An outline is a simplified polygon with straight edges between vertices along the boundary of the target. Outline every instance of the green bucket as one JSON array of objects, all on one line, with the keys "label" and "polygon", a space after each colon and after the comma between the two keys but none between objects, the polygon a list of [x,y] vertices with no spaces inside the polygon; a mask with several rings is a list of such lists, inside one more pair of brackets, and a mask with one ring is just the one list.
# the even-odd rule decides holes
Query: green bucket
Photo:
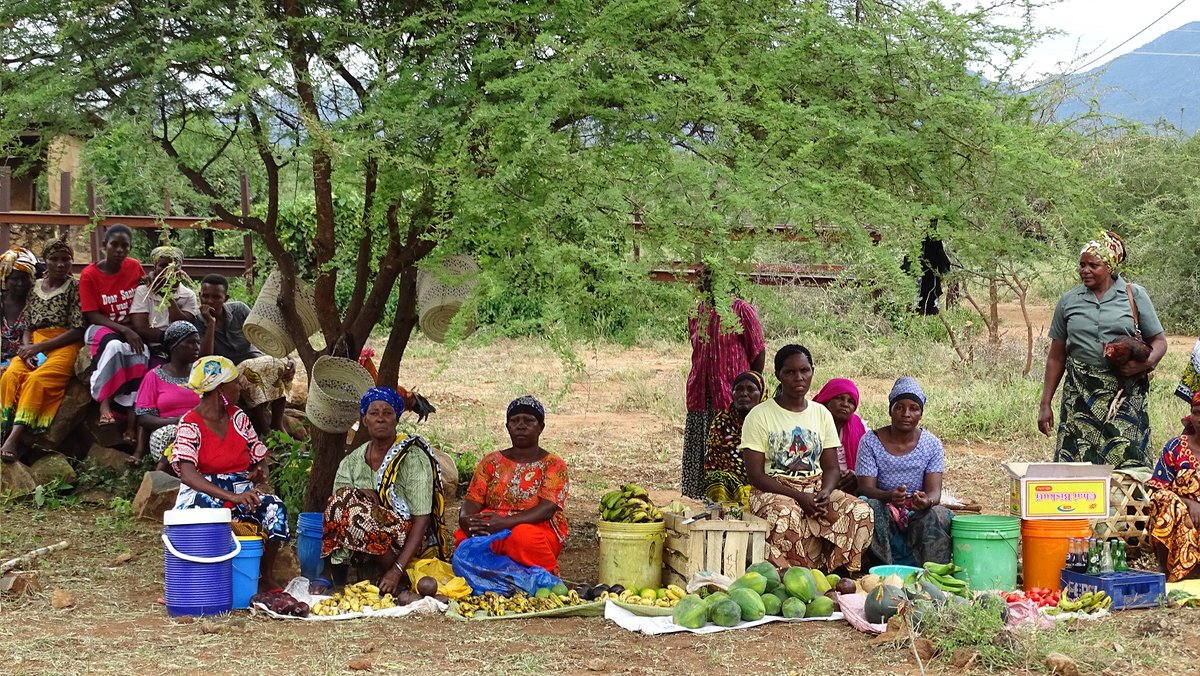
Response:
[{"label": "green bucket", "polygon": [[984,515],[960,515],[953,519],[951,529],[953,544],[953,562],[965,570],[955,574],[956,578],[966,581],[972,590],[1013,590],[1016,585],[1018,562],[1018,547],[1020,532],[1020,521],[1017,517]]}]

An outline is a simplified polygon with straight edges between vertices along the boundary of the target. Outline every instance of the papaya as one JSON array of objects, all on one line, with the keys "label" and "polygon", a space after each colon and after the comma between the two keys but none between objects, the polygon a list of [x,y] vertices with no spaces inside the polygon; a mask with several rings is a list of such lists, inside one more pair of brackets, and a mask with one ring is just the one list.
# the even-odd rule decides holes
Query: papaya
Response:
[{"label": "papaya", "polygon": [[781,576],[779,570],[769,562],[763,561],[749,566],[746,570],[747,573],[754,572],[761,574],[767,581],[769,587],[772,582],[777,584],[781,582]]},{"label": "papaya", "polygon": [[761,598],[764,608],[765,615],[775,616],[779,616],[781,610],[782,602],[779,596],[771,593],[763,594]]},{"label": "papaya", "polygon": [[806,605],[806,617],[827,617],[831,616],[834,610],[834,604],[832,600],[826,596],[822,595],[817,597]]},{"label": "papaya", "polygon": [[821,571],[814,568],[811,571],[815,586],[818,594],[823,594],[832,589],[832,585],[828,581],[826,575]]},{"label": "papaya", "polygon": [[789,569],[784,576],[784,583],[789,595],[806,603],[820,595],[817,591],[811,570],[797,566]]},{"label": "papaya", "polygon": [[839,575],[832,573],[826,575],[827,584],[829,584],[830,588],[836,590],[837,586],[841,579]]},{"label": "papaya", "polygon": [[897,614],[906,601],[905,593],[901,588],[890,585],[883,584],[872,590],[867,596],[864,607],[864,613],[868,622],[875,624],[886,623],[888,619]]},{"label": "papaya", "polygon": [[569,591],[565,584],[559,582],[552,587],[551,590],[553,594],[561,596],[567,596]]},{"label": "papaya", "polygon": [[535,596],[537,598],[547,598],[551,595],[552,591],[550,588],[540,588],[536,591]]},{"label": "papaya", "polygon": [[712,622],[718,626],[727,627],[731,627],[736,625],[741,621],[742,617],[741,610],[737,603],[730,598],[725,598],[718,601],[709,609]]},{"label": "papaya", "polygon": [[721,591],[717,591],[710,594],[703,599],[710,611],[713,606],[719,601],[723,599],[728,599],[729,595],[725,592]]},{"label": "papaya", "polygon": [[806,604],[798,598],[793,597],[789,597],[782,602],[781,610],[783,618],[804,618],[807,610]]},{"label": "papaya", "polygon": [[767,580],[762,574],[755,572],[747,572],[732,583],[727,591],[733,592],[735,589],[744,588],[749,589],[760,595],[766,591]]},{"label": "papaya", "polygon": [[730,592],[730,597],[739,607],[741,614],[741,619],[745,621],[752,621],[760,619],[765,615],[765,605],[762,600],[761,596],[750,589],[744,588],[735,589]]},{"label": "papaya", "polygon": [[702,598],[697,595],[689,594],[680,599],[673,611],[672,616],[675,623],[688,629],[697,629],[706,625],[708,620],[707,606]]},{"label": "papaya", "polygon": [[786,588],[781,582],[773,582],[768,580],[767,586],[764,593],[772,594],[781,599],[786,598],[788,595]]}]

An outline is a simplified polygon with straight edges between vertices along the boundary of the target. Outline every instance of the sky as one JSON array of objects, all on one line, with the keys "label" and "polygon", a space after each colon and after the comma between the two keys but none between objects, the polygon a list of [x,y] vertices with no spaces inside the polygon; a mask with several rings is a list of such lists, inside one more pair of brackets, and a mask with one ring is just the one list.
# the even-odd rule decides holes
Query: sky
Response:
[{"label": "sky", "polygon": [[[1031,79],[1039,79],[1038,75],[1061,73],[1083,64],[1113,48],[1157,19],[1177,4],[1180,0],[1064,0],[1058,4],[1036,10],[1034,22],[1037,26],[1062,30],[1066,34],[1046,39],[1020,65],[1028,70]],[[1087,69],[1096,67],[1189,22],[1200,21],[1200,0],[1184,0],[1182,4],[1140,35]],[[1179,57],[1195,60],[1200,68],[1200,57]],[[979,3],[967,0],[961,3],[966,6]]]}]

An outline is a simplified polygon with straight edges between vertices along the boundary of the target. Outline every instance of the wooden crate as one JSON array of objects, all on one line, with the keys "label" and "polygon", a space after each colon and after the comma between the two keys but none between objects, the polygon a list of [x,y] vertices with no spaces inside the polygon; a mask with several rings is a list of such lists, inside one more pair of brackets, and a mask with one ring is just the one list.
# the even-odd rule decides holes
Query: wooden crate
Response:
[{"label": "wooden crate", "polygon": [[1129,549],[1143,549],[1149,551],[1150,547],[1147,538],[1147,528],[1149,520],[1150,491],[1145,484],[1122,472],[1114,472],[1111,481],[1109,518],[1092,521],[1092,533],[1099,538],[1119,538],[1125,541]]},{"label": "wooden crate", "polygon": [[734,578],[741,576],[749,565],[766,560],[766,537],[771,528],[768,522],[748,513],[740,520],[721,520],[705,519],[684,525],[685,516],[669,513],[664,515],[667,530],[664,546],[664,581],[682,586],[697,572],[708,571]]}]

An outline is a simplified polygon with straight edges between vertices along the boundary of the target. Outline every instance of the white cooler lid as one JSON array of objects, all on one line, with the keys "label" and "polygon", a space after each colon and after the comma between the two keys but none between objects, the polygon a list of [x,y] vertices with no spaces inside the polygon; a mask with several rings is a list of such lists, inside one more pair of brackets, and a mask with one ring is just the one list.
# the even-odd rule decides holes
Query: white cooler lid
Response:
[{"label": "white cooler lid", "polygon": [[190,508],[186,509],[173,509],[165,511],[163,517],[164,526],[187,525],[215,523],[231,523],[231,510],[227,508]]}]

